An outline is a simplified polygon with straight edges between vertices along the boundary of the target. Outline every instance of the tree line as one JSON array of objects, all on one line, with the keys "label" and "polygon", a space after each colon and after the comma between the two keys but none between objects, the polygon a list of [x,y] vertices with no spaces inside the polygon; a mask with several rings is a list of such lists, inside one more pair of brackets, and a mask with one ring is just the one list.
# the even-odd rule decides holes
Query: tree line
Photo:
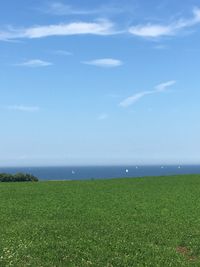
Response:
[{"label": "tree line", "polygon": [[0,173],[0,182],[37,182],[38,180],[38,178],[30,174],[19,173],[13,174],[4,173]]}]

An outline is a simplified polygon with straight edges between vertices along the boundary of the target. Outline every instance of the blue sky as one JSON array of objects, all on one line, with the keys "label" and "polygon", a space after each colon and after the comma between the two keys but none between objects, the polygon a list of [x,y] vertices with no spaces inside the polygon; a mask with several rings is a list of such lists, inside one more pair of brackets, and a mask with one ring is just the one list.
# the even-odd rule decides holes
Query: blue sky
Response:
[{"label": "blue sky", "polygon": [[199,122],[200,74],[200,3],[196,0],[185,1],[163,0],[147,1],[143,0],[103,1],[91,0],[57,1],[5,0],[0,2],[1,15],[0,20],[0,115],[1,127],[0,150],[0,166],[60,165],[121,164],[200,164],[200,126]]}]

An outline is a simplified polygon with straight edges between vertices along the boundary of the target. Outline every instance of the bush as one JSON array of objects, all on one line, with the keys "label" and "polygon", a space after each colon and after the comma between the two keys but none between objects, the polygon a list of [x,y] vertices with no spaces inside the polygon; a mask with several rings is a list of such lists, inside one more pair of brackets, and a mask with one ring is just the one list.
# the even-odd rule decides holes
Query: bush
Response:
[{"label": "bush", "polygon": [[38,178],[30,174],[19,173],[12,175],[14,174],[0,173],[0,182],[37,182],[38,180]]}]

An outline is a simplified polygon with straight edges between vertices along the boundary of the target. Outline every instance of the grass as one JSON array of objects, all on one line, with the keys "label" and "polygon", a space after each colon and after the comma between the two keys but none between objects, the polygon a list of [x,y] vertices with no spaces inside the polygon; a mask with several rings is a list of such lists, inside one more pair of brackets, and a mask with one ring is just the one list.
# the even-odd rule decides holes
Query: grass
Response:
[{"label": "grass", "polygon": [[172,267],[179,266],[200,266],[200,176],[196,175],[188,176],[159,177],[146,178],[59,182],[19,183],[0,183],[0,266],[11,266],[18,267],[29,266],[38,267],[61,266],[65,267],[98,266],[102,267],[143,266],[153,267],[160,266]]}]

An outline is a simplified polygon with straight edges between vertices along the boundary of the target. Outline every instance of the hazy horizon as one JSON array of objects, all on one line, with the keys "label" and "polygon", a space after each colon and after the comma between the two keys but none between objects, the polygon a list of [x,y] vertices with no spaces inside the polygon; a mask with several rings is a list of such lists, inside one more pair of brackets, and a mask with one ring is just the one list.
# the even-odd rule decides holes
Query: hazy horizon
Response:
[{"label": "hazy horizon", "polygon": [[33,167],[39,168],[43,168],[66,167],[113,167],[122,166],[126,167],[133,166],[131,167],[153,166],[161,166],[165,167],[170,166],[175,166],[179,167],[180,166],[200,166],[200,163],[198,162],[164,162],[160,161],[162,162],[148,163],[135,163],[128,162],[110,163],[97,163],[79,164],[73,163],[75,164],[28,164],[20,165],[22,164],[16,165],[0,165],[0,168],[35,168]]}]

